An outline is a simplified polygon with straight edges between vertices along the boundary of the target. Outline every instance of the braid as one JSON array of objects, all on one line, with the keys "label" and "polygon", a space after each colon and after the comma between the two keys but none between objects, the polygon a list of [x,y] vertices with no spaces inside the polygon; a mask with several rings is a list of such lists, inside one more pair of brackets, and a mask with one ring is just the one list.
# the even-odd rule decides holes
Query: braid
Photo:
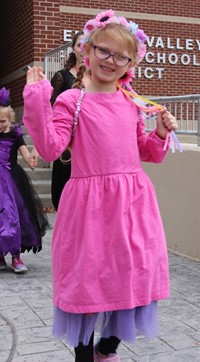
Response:
[{"label": "braid", "polygon": [[82,82],[83,76],[84,78],[84,74],[86,70],[86,69],[85,65],[81,64],[79,67],[79,69],[76,76],[75,81],[72,87],[72,88],[76,88],[80,89],[84,87],[83,83]]},{"label": "braid", "polygon": [[64,68],[68,70],[69,70],[75,66],[76,64],[76,57],[74,53],[72,51],[69,55],[69,56],[66,61],[64,65]]}]

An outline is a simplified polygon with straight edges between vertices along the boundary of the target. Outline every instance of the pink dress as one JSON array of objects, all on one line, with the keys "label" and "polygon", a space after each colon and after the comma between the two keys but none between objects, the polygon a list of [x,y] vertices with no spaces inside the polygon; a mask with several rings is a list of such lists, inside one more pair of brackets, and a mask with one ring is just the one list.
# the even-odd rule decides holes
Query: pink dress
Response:
[{"label": "pink dress", "polygon": [[[53,263],[53,304],[65,312],[76,313],[88,313],[128,309],[149,304],[154,301],[169,297],[168,259],[164,232],[154,188],[149,178],[142,168],[141,161],[160,163],[167,153],[163,149],[164,141],[157,137],[154,131],[147,135],[144,122],[137,108],[119,89],[113,93],[86,93],[83,99],[78,124],[72,146],[72,170],[71,177],[64,188],[59,205],[53,237],[52,251]],[[52,121],[52,111],[49,102],[51,90],[49,81],[42,81],[36,84],[24,86],[24,123],[42,157],[47,161],[56,160],[70,142],[76,105],[81,90],[73,89],[62,93],[57,99]]]}]

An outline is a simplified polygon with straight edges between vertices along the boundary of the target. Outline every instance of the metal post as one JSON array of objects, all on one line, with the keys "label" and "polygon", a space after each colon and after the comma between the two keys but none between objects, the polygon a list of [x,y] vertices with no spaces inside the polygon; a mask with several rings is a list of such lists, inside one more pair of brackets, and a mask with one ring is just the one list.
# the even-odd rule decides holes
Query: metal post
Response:
[{"label": "metal post", "polygon": [[198,136],[197,134],[198,138],[198,147],[200,147],[200,96],[198,99]]}]

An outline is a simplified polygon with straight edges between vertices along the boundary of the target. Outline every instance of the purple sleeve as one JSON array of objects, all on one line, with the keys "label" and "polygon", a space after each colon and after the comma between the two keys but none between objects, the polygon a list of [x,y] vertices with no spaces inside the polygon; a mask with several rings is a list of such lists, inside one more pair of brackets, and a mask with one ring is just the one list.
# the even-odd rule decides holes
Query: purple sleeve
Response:
[{"label": "purple sleeve", "polygon": [[13,126],[12,124],[11,131],[12,135],[16,138],[16,142],[15,145],[18,150],[19,148],[20,147],[24,145],[26,146],[26,145],[25,141],[23,137],[23,133],[22,129],[19,124],[14,124]]}]

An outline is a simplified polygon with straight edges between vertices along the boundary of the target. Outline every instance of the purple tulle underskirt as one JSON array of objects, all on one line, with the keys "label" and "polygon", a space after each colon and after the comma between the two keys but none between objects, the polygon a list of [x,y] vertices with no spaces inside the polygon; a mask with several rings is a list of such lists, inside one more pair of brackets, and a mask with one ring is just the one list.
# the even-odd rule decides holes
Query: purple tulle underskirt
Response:
[{"label": "purple tulle underskirt", "polygon": [[94,331],[100,332],[102,338],[109,338],[110,336],[114,336],[121,340],[128,342],[134,342],[136,337],[139,335],[151,338],[157,335],[157,302],[155,301],[148,305],[138,307],[128,310],[122,310],[99,313],[95,313],[91,315],[83,314],[76,314],[65,312],[54,306],[53,336],[57,338],[63,338],[70,346],[76,347],[81,342],[86,346],[89,342],[91,336]]}]

